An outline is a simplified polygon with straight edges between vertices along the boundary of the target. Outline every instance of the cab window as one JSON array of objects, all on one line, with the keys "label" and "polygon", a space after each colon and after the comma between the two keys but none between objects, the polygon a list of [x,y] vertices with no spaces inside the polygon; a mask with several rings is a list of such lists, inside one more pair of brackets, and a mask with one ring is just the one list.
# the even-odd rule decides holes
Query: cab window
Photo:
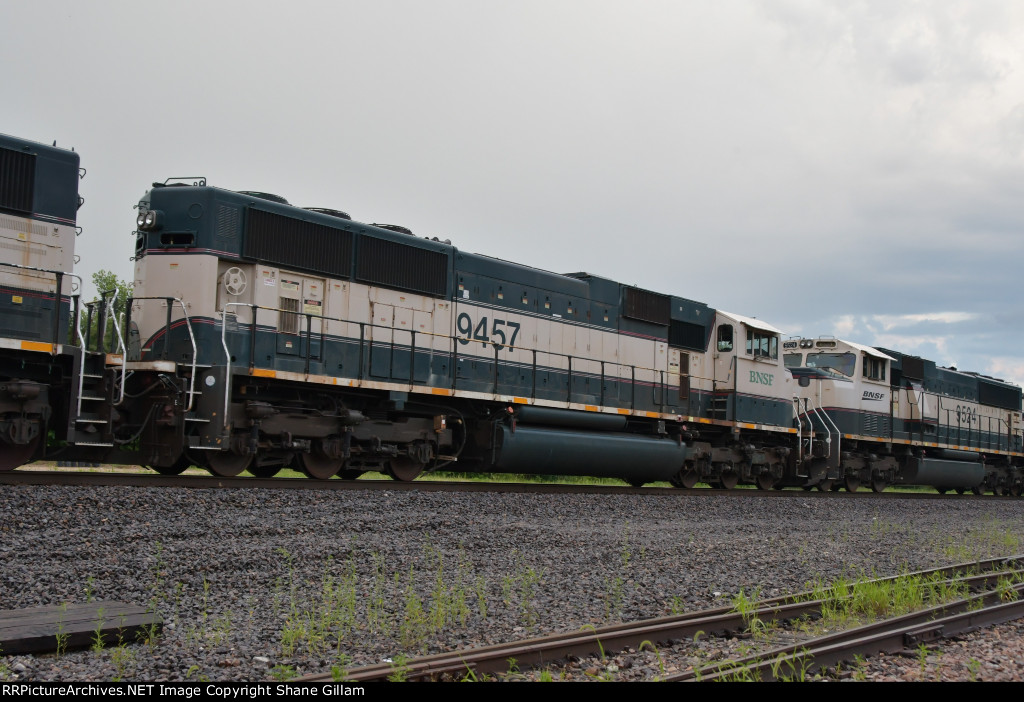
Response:
[{"label": "cab window", "polygon": [[717,338],[717,350],[723,352],[732,351],[733,347],[733,329],[732,325],[720,325],[718,329]]}]

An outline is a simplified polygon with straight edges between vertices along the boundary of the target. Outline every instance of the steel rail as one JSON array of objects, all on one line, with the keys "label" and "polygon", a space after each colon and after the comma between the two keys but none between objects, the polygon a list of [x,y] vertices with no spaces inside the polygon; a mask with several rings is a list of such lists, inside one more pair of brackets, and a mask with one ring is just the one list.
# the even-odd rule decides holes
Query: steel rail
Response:
[{"label": "steel rail", "polygon": [[[537,666],[571,655],[581,656],[602,655],[614,650],[672,639],[689,638],[698,633],[723,633],[745,629],[752,616],[761,619],[791,619],[821,611],[822,601],[812,599],[810,591],[761,601],[756,612],[740,613],[730,606],[683,614],[557,634],[459,651],[431,655],[408,660],[400,666],[403,679],[424,679],[445,675],[497,673],[508,669],[508,660],[514,658],[518,666]],[[911,577],[953,577],[968,572],[991,571],[1012,564],[1020,565],[1024,555],[947,566],[874,580],[869,582],[880,583]],[[382,681],[395,674],[398,669],[391,661],[347,670],[345,680],[355,682]],[[329,673],[306,676],[303,681],[326,681],[333,678]]]},{"label": "steel rail", "polygon": [[1003,603],[1003,592],[991,591],[856,628],[782,647],[730,662],[664,677],[665,681],[719,681],[733,679],[768,681],[793,677],[782,673],[802,674],[850,660],[859,655],[866,656],[896,652],[925,643],[1024,617],[1024,583],[1011,587],[1015,600]]}]

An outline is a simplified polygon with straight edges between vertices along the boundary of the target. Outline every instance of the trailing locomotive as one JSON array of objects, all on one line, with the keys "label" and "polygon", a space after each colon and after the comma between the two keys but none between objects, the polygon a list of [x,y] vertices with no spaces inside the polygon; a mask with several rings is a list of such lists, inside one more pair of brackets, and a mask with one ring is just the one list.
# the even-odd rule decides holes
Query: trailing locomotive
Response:
[{"label": "trailing locomotive", "polygon": [[80,170],[78,153],[0,134],[0,350],[0,470],[9,470],[32,460],[42,451],[44,437],[52,417],[66,415],[76,343],[68,344],[68,327],[78,328],[71,320],[71,297],[81,281],[73,273],[77,210],[83,202],[78,193],[78,181],[85,172]]},{"label": "trailing locomotive", "polygon": [[[604,475],[639,484],[664,479],[681,488],[697,485],[829,488],[918,484],[961,490],[1021,493],[1021,390],[998,380],[942,369],[922,359],[833,339],[781,340],[781,331],[759,320],[585,273],[561,275],[459,250],[448,242],[416,236],[401,226],[361,223],[336,210],[297,207],[266,193],[226,191],[192,179],[154,184],[138,204],[133,295],[123,321],[113,316],[109,297],[95,311],[101,332],[88,339],[78,334],[77,296],[64,297],[45,350],[12,328],[8,346],[32,355],[30,378],[5,365],[1,470],[44,456],[145,465],[170,475],[199,464],[217,475],[271,476],[287,465],[318,479],[382,470],[401,481],[447,465],[461,471]],[[51,292],[64,286],[71,259],[55,269]],[[64,344],[63,331],[71,317],[78,344]],[[0,299],[4,320],[14,305],[14,294]],[[22,176],[2,171],[4,183],[23,183]]]},{"label": "trailing locomotive", "polygon": [[952,490],[1020,495],[1024,486],[1022,479],[1021,388],[992,378],[936,366],[934,362],[886,349],[878,349],[829,337],[814,339],[797,339],[784,342],[785,363],[800,385],[796,420],[800,436],[828,437],[824,447],[817,452],[825,458],[809,462],[807,472],[793,476],[796,482],[829,490],[843,486],[851,492],[866,484],[878,492],[893,484],[931,485],[941,492]]}]

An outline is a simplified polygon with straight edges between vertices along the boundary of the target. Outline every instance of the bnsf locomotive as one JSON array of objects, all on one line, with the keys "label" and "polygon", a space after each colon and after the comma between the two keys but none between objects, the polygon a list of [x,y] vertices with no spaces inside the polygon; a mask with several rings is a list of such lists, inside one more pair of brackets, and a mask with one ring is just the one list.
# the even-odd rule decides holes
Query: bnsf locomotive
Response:
[{"label": "bnsf locomotive", "polygon": [[[50,409],[27,413],[10,390],[3,420],[23,428],[4,436],[5,468],[51,455],[145,465],[170,474],[198,464],[217,474],[270,476],[286,465],[321,479],[379,469],[402,481],[441,467],[471,471],[615,476],[636,484],[665,479],[682,488],[705,482],[721,486],[882,488],[897,483],[1018,494],[1021,490],[1021,388],[993,379],[937,367],[922,359],[833,339],[781,340],[780,331],[763,321],[585,273],[560,275],[464,251],[393,225],[360,223],[338,210],[294,207],[275,195],[218,189],[201,180],[155,184],[138,205],[134,291],[123,320],[109,313],[110,298],[95,310],[100,329],[77,347],[36,347],[37,363],[52,369],[37,381],[37,398],[49,396]],[[49,442],[17,440],[51,433]],[[13,306],[5,294],[0,314]]]}]

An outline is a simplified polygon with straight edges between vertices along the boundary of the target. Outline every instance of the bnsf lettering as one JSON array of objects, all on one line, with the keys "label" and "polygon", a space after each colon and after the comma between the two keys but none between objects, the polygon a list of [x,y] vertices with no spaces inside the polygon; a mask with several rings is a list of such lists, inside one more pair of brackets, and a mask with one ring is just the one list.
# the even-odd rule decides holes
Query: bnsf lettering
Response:
[{"label": "bnsf lettering", "polygon": [[864,390],[862,398],[864,400],[880,400],[884,399],[884,393],[868,391]]},{"label": "bnsf lettering", "polygon": [[756,384],[760,384],[768,386],[771,386],[773,381],[773,374],[767,373],[761,373],[754,371],[750,371],[750,382]]}]

